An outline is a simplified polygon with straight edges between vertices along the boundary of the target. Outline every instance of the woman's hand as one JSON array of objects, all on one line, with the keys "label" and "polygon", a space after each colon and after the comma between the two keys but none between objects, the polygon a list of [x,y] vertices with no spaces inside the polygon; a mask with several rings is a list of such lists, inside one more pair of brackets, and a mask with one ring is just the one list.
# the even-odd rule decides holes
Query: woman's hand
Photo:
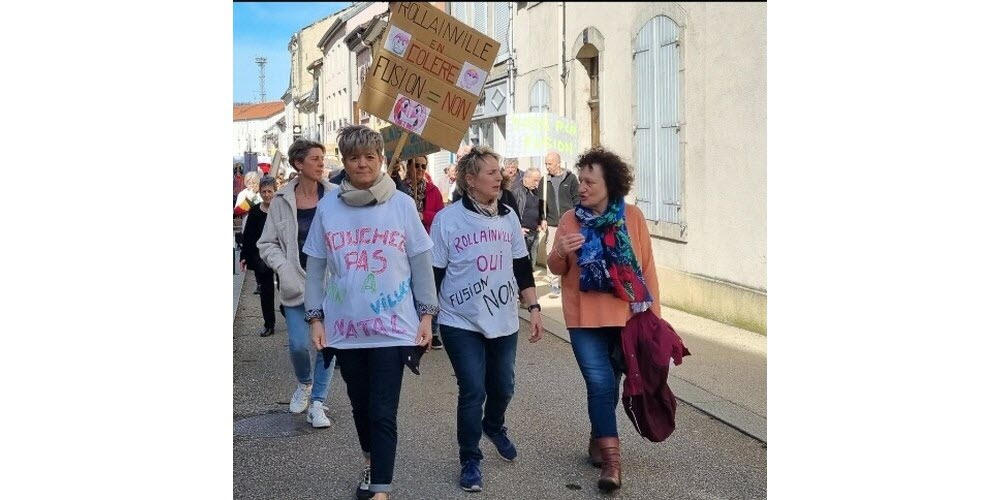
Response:
[{"label": "woman's hand", "polygon": [[561,258],[565,258],[573,252],[581,248],[586,238],[581,234],[577,233],[563,235],[555,244],[555,249],[557,253]]},{"label": "woman's hand", "polygon": [[313,344],[317,351],[321,351],[325,346],[325,329],[322,321],[314,321],[310,323],[310,333]]},{"label": "woman's hand", "polygon": [[431,341],[432,335],[432,330],[431,326],[432,316],[426,314],[421,316],[421,319],[418,327],[417,336],[417,345],[424,347],[428,346]]},{"label": "woman's hand", "polygon": [[245,273],[247,269],[246,261],[245,259],[241,259],[240,262],[240,268],[241,272]]},{"label": "woman's hand", "polygon": [[540,311],[536,310],[532,310],[530,314],[531,324],[530,326],[532,334],[529,339],[529,343],[534,343],[538,341],[542,338],[543,334],[543,330],[541,316]]}]

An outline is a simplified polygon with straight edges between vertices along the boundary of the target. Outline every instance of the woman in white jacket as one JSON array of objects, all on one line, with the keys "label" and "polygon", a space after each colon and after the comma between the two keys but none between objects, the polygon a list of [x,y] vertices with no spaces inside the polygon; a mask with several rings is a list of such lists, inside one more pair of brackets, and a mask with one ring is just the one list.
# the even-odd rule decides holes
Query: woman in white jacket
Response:
[{"label": "woman in white jacket", "polygon": [[298,140],[288,149],[288,160],[298,175],[275,194],[261,237],[257,244],[261,258],[278,275],[280,282],[279,299],[284,308],[289,340],[290,357],[298,384],[291,398],[290,409],[291,413],[301,413],[308,407],[307,421],[317,428],[331,426],[324,405],[334,367],[331,363],[327,368],[318,352],[313,360],[310,350],[309,326],[305,318],[305,275],[306,256],[301,250],[307,236],[320,199],[335,188],[323,177],[325,147],[316,141]]}]

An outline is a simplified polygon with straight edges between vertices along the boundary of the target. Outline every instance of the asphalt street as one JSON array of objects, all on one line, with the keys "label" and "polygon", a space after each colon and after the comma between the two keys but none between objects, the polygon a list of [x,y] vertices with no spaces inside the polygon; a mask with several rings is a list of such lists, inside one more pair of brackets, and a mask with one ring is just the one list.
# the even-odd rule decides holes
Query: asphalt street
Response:
[{"label": "asphalt street", "polygon": [[[603,494],[595,487],[600,471],[585,463],[588,429],[585,387],[568,343],[550,334],[537,344],[527,343],[526,324],[522,321],[517,358],[515,395],[506,415],[509,434],[518,447],[519,457],[512,464],[501,460],[489,440],[482,440],[484,492],[467,494],[458,487],[459,470],[455,415],[458,388],[445,351],[431,351],[422,359],[420,376],[405,372],[398,416],[399,439],[394,480],[393,500],[485,499],[758,499],[766,497],[766,445],[689,405],[679,401],[676,432],[663,443],[650,443],[639,436],[619,405],[618,422],[623,454],[623,488],[614,494]],[[352,499],[363,463],[341,373],[335,372],[327,402],[332,428],[313,429],[302,414],[289,414],[288,402],[295,385],[287,350],[287,329],[279,313],[275,336],[261,339],[255,332],[263,323],[253,275],[248,274],[243,284],[234,322],[234,390],[233,491],[235,499]]]}]

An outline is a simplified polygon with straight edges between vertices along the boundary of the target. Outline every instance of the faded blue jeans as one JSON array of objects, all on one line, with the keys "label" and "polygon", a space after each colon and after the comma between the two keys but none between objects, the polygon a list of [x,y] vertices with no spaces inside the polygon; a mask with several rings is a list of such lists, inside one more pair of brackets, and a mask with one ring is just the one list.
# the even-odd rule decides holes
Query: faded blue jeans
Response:
[{"label": "faded blue jeans", "polygon": [[616,414],[622,372],[615,367],[611,357],[616,345],[620,344],[621,327],[605,327],[601,328],[569,328],[572,348],[586,385],[587,393],[588,412],[591,424],[591,435],[596,438],[609,437],[618,437]]},{"label": "faded blue jeans", "polygon": [[459,391],[457,414],[457,433],[460,463],[470,459],[482,460],[483,456],[479,444],[483,433],[495,434],[504,427],[506,410],[512,398],[514,390],[514,371],[518,332],[494,339],[488,339],[481,333],[441,324],[440,328],[443,343],[456,375]]},{"label": "faded blue jeans", "polygon": [[[325,401],[335,366],[335,361],[331,362],[330,367],[325,369],[322,356],[319,352],[314,353],[310,335],[309,324],[305,322],[305,304],[297,306],[285,306],[285,320],[287,325],[290,357],[296,377],[299,383],[306,384],[312,384],[312,389],[310,401]],[[315,362],[311,359],[313,354],[315,358]]]}]

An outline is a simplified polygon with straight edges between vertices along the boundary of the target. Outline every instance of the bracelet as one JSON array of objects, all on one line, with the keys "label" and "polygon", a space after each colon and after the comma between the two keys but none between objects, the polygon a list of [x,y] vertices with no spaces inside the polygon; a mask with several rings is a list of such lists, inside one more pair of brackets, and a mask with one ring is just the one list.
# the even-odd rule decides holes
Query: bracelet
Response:
[{"label": "bracelet", "polygon": [[529,313],[533,311],[534,310],[541,311],[541,308],[539,304],[537,303],[536,303],[528,306],[528,309]]},{"label": "bracelet", "polygon": [[427,314],[434,316],[439,315],[439,306],[427,305],[420,302],[416,302],[415,308],[418,315],[418,320],[420,315]]},{"label": "bracelet", "polygon": [[562,254],[557,247],[556,249],[555,247],[555,252],[560,258],[565,259],[567,258],[567,256]]},{"label": "bracelet", "polygon": [[315,320],[322,321],[325,317],[323,310],[321,309],[313,309],[306,311],[305,317],[305,321],[310,324]]}]

